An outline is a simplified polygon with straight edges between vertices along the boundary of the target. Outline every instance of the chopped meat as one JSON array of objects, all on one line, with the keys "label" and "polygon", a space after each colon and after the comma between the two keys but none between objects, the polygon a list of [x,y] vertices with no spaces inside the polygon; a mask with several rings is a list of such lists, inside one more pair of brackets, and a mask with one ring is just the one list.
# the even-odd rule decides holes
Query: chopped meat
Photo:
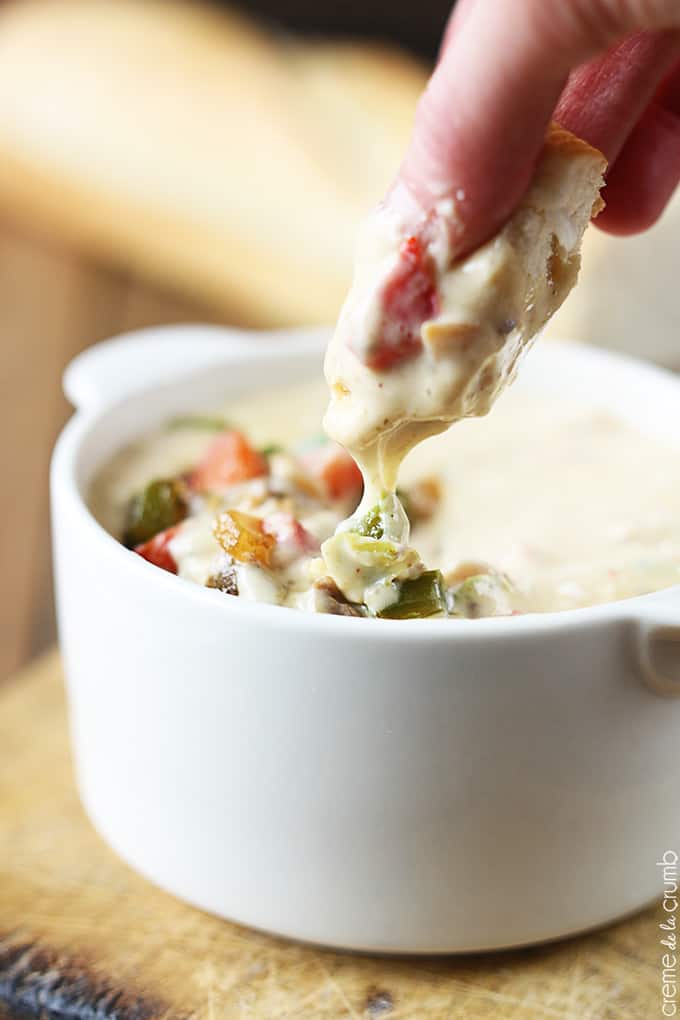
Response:
[{"label": "chopped meat", "polygon": [[228,510],[217,516],[214,527],[214,534],[223,550],[236,561],[267,567],[271,566],[272,556],[276,542],[275,537],[264,530],[264,523],[262,519],[236,510]]},{"label": "chopped meat", "polygon": [[219,590],[225,594],[235,596],[239,595],[237,575],[233,564],[229,564],[210,577],[206,583],[207,587]]}]

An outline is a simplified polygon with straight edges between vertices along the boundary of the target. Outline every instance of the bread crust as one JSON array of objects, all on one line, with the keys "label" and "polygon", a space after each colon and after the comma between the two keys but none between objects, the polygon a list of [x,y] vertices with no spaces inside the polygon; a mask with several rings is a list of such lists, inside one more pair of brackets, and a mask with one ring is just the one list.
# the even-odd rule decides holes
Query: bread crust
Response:
[{"label": "bread crust", "polygon": [[[586,160],[592,171],[593,177],[601,177],[605,174],[607,167],[607,160],[601,151],[565,128],[555,121],[551,121],[547,130],[544,148],[544,155],[552,155],[569,160]],[[591,218],[595,218],[605,206],[605,201],[599,192],[592,205]]]},{"label": "bread crust", "polygon": [[602,174],[606,168],[607,162],[602,152],[555,121],[551,121],[546,132],[545,147],[547,149],[569,157],[590,157],[596,164]]}]

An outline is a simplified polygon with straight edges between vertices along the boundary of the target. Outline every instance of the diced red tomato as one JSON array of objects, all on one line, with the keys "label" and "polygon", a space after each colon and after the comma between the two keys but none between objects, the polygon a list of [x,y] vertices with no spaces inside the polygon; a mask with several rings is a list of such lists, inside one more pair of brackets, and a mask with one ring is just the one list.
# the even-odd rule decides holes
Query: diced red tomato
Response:
[{"label": "diced red tomato", "polygon": [[439,309],[439,299],[436,287],[434,265],[418,238],[412,235],[401,245],[399,262],[394,273],[385,286],[382,297],[382,316],[378,330],[379,338],[364,360],[372,370],[383,371],[388,370],[396,364],[419,353],[422,348],[420,329],[423,323],[437,314]]},{"label": "diced red tomato", "polygon": [[263,530],[276,540],[274,555],[277,566],[284,567],[307,554],[318,552],[319,548],[319,542],[291,513],[281,511],[271,514],[263,520]]},{"label": "diced red tomato", "polygon": [[364,479],[355,461],[345,449],[336,443],[329,442],[323,446],[309,451],[301,456],[301,461],[311,475],[322,482],[329,498],[335,500],[360,499]]},{"label": "diced red tomato", "polygon": [[148,541],[135,547],[134,552],[154,565],[177,575],[178,571],[177,564],[173,557],[168,545],[179,529],[178,524],[159,533]]},{"label": "diced red tomato", "polygon": [[203,459],[191,473],[189,483],[194,490],[201,492],[224,487],[266,474],[268,470],[266,459],[251,446],[243,434],[234,430],[227,430],[216,437],[210,445]]},{"label": "diced red tomato", "polygon": [[350,454],[341,447],[337,447],[326,460],[322,473],[322,477],[326,484],[330,495],[332,499],[348,499],[352,497],[359,498],[363,487],[363,479],[360,469]]}]

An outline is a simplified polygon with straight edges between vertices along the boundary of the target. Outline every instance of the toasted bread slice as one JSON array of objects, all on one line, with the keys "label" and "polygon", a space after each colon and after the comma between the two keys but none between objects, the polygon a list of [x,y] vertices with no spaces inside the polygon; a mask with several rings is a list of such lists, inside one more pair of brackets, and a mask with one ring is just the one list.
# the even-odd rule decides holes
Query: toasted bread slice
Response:
[{"label": "toasted bread slice", "polygon": [[517,361],[573,287],[579,270],[581,239],[589,221],[604,206],[600,194],[606,162],[601,153],[554,123],[550,128],[530,186],[513,215],[495,237],[461,260],[452,260],[441,240],[456,213],[452,202],[439,214],[441,228],[428,243],[439,312],[421,324],[419,345],[404,358],[383,371],[370,367],[362,353],[380,343],[385,326],[384,298],[400,272],[405,233],[403,226],[388,209],[380,208],[366,224],[360,241],[354,281],[326,357],[326,373],[332,394],[325,425],[332,436],[353,451],[365,463],[377,463],[382,484],[390,488],[401,456],[420,439],[440,431],[455,419],[487,413],[500,390],[512,378]]}]

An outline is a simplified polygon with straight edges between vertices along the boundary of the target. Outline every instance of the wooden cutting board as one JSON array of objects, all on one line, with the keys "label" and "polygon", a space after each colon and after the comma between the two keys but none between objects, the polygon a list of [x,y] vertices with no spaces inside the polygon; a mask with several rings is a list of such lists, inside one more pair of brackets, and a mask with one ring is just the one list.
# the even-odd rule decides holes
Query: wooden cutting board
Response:
[{"label": "wooden cutting board", "polygon": [[181,904],[135,875],[109,850],[90,827],[77,800],[71,772],[59,657],[54,652],[0,690],[0,1017],[30,1016],[93,1020],[154,1020],[191,1017],[197,1020],[519,1020],[650,1020],[661,1015],[660,909],[652,909],[616,926],[557,944],[522,951],[451,958],[377,958],[325,951],[272,938],[216,919]]}]

